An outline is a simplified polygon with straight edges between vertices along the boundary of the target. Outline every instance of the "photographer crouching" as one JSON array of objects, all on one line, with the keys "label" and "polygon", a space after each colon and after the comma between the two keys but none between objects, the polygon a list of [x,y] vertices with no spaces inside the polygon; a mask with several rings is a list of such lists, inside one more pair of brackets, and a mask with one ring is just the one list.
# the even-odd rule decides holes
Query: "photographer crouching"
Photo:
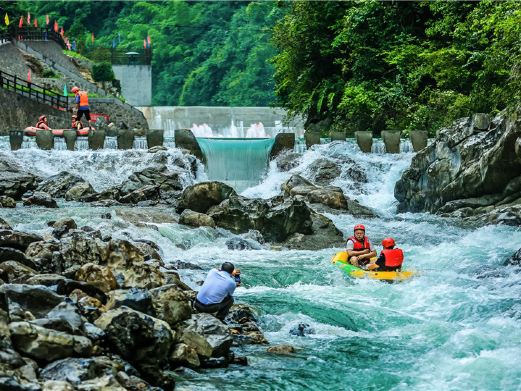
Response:
[{"label": "photographer crouching", "polygon": [[229,262],[224,262],[219,270],[215,269],[210,270],[200,290],[197,295],[194,306],[199,312],[210,313],[216,313],[216,317],[222,321],[224,320],[234,302],[233,295],[236,287],[241,285],[240,270],[235,268],[233,264]]}]

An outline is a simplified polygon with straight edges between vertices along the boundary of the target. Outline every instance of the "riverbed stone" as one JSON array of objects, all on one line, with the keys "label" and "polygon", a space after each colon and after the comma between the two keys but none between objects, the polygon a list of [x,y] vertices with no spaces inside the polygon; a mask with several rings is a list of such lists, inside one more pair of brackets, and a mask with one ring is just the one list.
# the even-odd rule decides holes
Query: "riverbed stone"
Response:
[{"label": "riverbed stone", "polygon": [[40,191],[36,191],[28,196],[23,198],[23,205],[28,206],[42,206],[48,208],[58,208],[57,202],[52,198],[50,194]]},{"label": "riverbed stone", "polygon": [[66,191],[64,195],[65,200],[70,201],[82,201],[84,198],[96,193],[91,184],[85,181],[83,181],[75,184]]},{"label": "riverbed stone", "polygon": [[181,341],[189,346],[195,348],[199,355],[206,357],[219,357],[226,356],[232,344],[233,340],[226,326],[220,321],[212,315],[205,313],[192,314],[190,319],[186,321],[182,331]]},{"label": "riverbed stone", "polygon": [[518,251],[513,254],[510,258],[506,260],[504,264],[507,265],[512,265],[521,266],[521,247]]},{"label": "riverbed stone", "polygon": [[202,213],[206,213],[210,207],[217,205],[231,196],[236,194],[235,190],[231,187],[223,183],[213,181],[215,182],[203,182],[192,185],[185,188],[180,198],[177,210],[179,214],[186,209],[190,209],[196,212]]},{"label": "riverbed stone", "polygon": [[25,252],[30,244],[34,242],[42,241],[44,239],[40,236],[35,234],[22,232],[13,230],[0,230],[0,246],[4,247],[8,247],[20,250]]},{"label": "riverbed stone", "polygon": [[35,285],[21,284],[5,284],[0,286],[0,294],[5,295],[10,315],[15,316],[20,319],[24,319],[26,312],[29,312],[33,317],[38,318],[44,317],[55,307],[66,298],[58,294],[48,287]]},{"label": "riverbed stone", "polygon": [[106,332],[108,340],[111,345],[123,358],[139,365],[147,364],[161,367],[167,360],[173,340],[173,335],[172,331],[166,322],[131,309],[127,307],[122,307],[108,311],[95,321],[95,325]]},{"label": "riverbed stone", "polygon": [[109,267],[97,265],[92,263],[87,263],[89,264],[82,265],[78,271],[76,272],[75,279],[79,281],[83,281],[89,283],[107,293],[117,288],[117,282],[112,271]]},{"label": "riverbed stone", "polygon": [[292,346],[288,344],[280,344],[282,345],[277,345],[271,346],[267,348],[267,352],[270,353],[285,355],[291,354],[295,352],[295,348]]},{"label": "riverbed stone", "polygon": [[150,290],[150,294],[152,295],[152,304],[157,317],[167,322],[171,327],[175,327],[180,322],[191,318],[192,313],[190,299],[186,292],[174,284],[172,284]]},{"label": "riverbed stone", "polygon": [[322,186],[326,186],[339,177],[341,173],[341,169],[340,165],[336,162],[330,159],[325,158],[321,158],[314,161],[308,168],[309,174],[312,181],[316,184]]},{"label": "riverbed stone", "polygon": [[16,206],[16,202],[13,198],[6,196],[0,196],[0,207],[5,208],[15,208]]},{"label": "riverbed stone", "polygon": [[181,366],[200,367],[200,362],[199,357],[195,348],[183,343],[178,343],[174,348],[170,356],[170,362],[177,366]]},{"label": "riverbed stone", "polygon": [[[136,288],[127,289],[119,289],[111,291],[108,295],[109,299],[106,305],[107,310],[115,309],[124,306],[146,314],[153,315],[152,296],[148,290]],[[159,315],[158,318],[162,319]]]},{"label": "riverbed stone", "polygon": [[196,212],[189,209],[185,209],[180,216],[179,223],[182,224],[194,227],[198,227],[205,226],[214,227],[216,226],[214,220],[209,216],[203,213]]},{"label": "riverbed stone", "polygon": [[77,185],[82,183],[86,183],[89,187],[91,185],[79,176],[64,171],[47,178],[38,185],[37,191],[47,192],[51,197],[64,198],[66,193]]},{"label": "riverbed stone", "polygon": [[12,230],[12,228],[10,224],[5,220],[2,218],[0,218],[0,231],[8,230]]},{"label": "riverbed stone", "polygon": [[12,341],[17,350],[35,359],[48,362],[74,355],[85,356],[92,352],[92,344],[89,339],[81,336],[75,336],[62,332],[48,329],[26,322],[11,322],[9,326]]},{"label": "riverbed stone", "polygon": [[6,282],[15,284],[18,283],[25,283],[28,279],[36,274],[35,270],[20,263],[15,261],[7,261],[0,263],[0,275]]},{"label": "riverbed stone", "polygon": [[22,195],[27,192],[35,189],[39,180],[39,178],[21,168],[21,166],[3,152],[0,155],[0,196],[5,196],[10,197],[15,200],[20,200]]}]

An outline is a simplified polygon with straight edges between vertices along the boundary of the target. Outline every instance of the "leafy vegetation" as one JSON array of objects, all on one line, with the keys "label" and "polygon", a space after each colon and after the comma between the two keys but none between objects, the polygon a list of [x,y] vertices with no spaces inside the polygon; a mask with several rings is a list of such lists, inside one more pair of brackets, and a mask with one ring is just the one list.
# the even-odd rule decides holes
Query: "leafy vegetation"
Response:
[{"label": "leafy vegetation", "polygon": [[318,123],[321,131],[332,129],[380,131],[387,128],[435,130],[473,112],[496,112],[521,101],[521,3],[513,1],[449,2],[302,2],[293,2],[291,11],[275,27],[274,40],[281,52],[275,57],[277,93],[281,104],[295,113],[307,113],[308,129]]},{"label": "leafy vegetation", "polygon": [[98,64],[94,64],[92,68],[92,76],[94,80],[98,82],[99,81],[103,82],[107,81],[111,81],[115,79],[115,77],[114,73],[112,69],[112,64],[111,64],[107,62],[103,62]]}]

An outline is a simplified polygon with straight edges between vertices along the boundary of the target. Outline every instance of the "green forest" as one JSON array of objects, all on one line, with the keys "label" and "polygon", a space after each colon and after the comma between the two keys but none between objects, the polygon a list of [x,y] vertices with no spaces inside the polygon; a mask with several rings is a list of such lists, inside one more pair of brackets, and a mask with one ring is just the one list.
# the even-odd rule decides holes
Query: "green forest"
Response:
[{"label": "green forest", "polygon": [[494,113],[521,102],[521,3],[516,1],[446,2],[383,2],[370,0],[335,2],[232,1],[220,2],[155,1],[151,2],[52,1],[10,3],[1,7],[12,12],[30,12],[42,18],[47,14],[64,26],[67,35],[77,40],[80,52],[92,45],[91,32],[96,36],[94,46],[110,47],[115,43],[121,48],[131,50],[143,47],[143,40],[150,36],[153,53],[153,105],[282,106],[294,114],[304,114],[307,119],[306,129],[322,132],[395,129],[428,129],[431,133],[458,118],[477,112]]}]

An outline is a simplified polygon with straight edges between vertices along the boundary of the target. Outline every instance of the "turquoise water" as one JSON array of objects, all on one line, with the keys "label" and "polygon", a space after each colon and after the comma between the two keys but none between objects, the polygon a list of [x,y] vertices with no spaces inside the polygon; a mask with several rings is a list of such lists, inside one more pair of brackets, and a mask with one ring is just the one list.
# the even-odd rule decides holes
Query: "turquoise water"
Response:
[{"label": "turquoise water", "polygon": [[259,183],[265,174],[268,166],[269,154],[273,146],[275,139],[236,139],[214,138],[198,138],[197,140],[203,153],[206,164],[206,170],[209,180],[212,180],[224,182],[235,188],[239,192]]},{"label": "turquoise water", "polygon": [[[230,251],[224,242],[235,235],[225,231],[206,228],[189,229],[170,222],[174,212],[163,208],[92,208],[65,202],[59,210],[19,208],[15,210],[0,210],[0,215],[19,229],[47,232],[46,221],[66,216],[74,217],[80,224],[88,224],[117,237],[150,239],[158,243],[167,262],[181,260],[200,265],[204,270],[185,270],[180,273],[195,289],[209,269],[228,259],[242,269],[243,286],[237,289],[235,301],[251,304],[257,309],[261,326],[271,344],[291,343],[298,351],[291,356],[282,356],[266,353],[266,346],[246,346],[236,348],[236,354],[248,356],[249,366],[203,371],[187,370],[181,373],[177,389],[188,390],[520,390],[521,370],[521,276],[519,268],[503,266],[503,262],[521,247],[521,230],[517,227],[496,226],[476,227],[457,221],[424,214],[394,214],[393,186],[401,172],[408,167],[412,154],[390,156],[378,154],[361,155],[348,143],[335,143],[316,147],[305,154],[300,165],[291,172],[308,175],[308,167],[315,159],[351,157],[367,172],[368,184],[352,184],[341,175],[333,184],[342,187],[346,193],[378,211],[380,217],[360,221],[348,215],[328,215],[347,236],[359,221],[366,225],[369,237],[377,244],[385,237],[391,235],[406,254],[406,266],[419,272],[417,277],[399,284],[389,284],[376,281],[348,279],[328,261],[342,247],[313,251]],[[263,197],[273,196],[291,173],[280,173],[272,163],[266,180],[243,193]],[[292,336],[289,331],[300,323],[308,323],[315,332],[305,337]],[[110,220],[100,218],[106,212],[113,214]],[[157,229],[137,223],[145,220]],[[351,163],[344,163],[343,170],[348,170]],[[119,165],[126,166],[123,157]]]}]

